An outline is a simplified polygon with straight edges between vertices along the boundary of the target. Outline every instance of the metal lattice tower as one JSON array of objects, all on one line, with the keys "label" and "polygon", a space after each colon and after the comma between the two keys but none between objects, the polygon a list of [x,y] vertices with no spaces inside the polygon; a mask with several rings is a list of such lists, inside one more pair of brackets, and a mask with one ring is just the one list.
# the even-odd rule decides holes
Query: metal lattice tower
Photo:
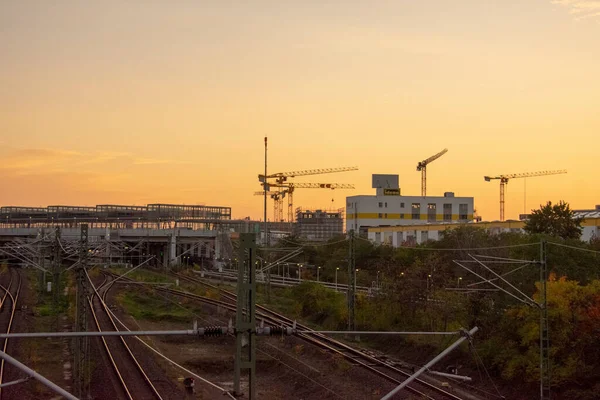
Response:
[{"label": "metal lattice tower", "polygon": [[484,180],[488,182],[492,180],[500,180],[500,220],[504,222],[505,216],[505,188],[509,181],[509,179],[523,178],[545,176],[549,175],[564,174],[568,172],[565,170],[555,170],[551,171],[543,171],[528,173],[509,174],[494,176],[484,176]]},{"label": "metal lattice tower", "polygon": [[39,283],[40,281],[39,287],[40,293],[44,293],[45,289],[46,281],[46,274],[43,270],[45,266],[45,251],[44,244],[45,232],[45,228],[42,228],[39,236],[40,240],[37,246],[37,258],[38,264],[42,269],[39,273]]},{"label": "metal lattice tower", "polygon": [[[256,299],[256,283],[255,276],[256,254],[256,236],[252,233],[241,233],[238,260],[237,306],[235,331],[236,337],[236,345],[234,379],[234,395],[238,396],[242,394],[240,387],[241,370],[249,370],[249,399],[256,399],[256,358],[255,354],[256,346],[256,336],[254,333],[256,326],[255,305]],[[244,343],[247,334],[247,343]]]},{"label": "metal lattice tower", "polygon": [[549,335],[548,313],[547,300],[547,245],[546,241],[542,241],[540,245],[540,291],[541,295],[540,302],[540,400],[550,400],[550,386]]},{"label": "metal lattice tower", "polygon": [[424,198],[426,195],[426,181],[427,169],[427,165],[436,160],[449,151],[445,149],[440,152],[418,163],[416,169],[421,172],[421,194]]},{"label": "metal lattice tower", "polygon": [[[76,306],[76,331],[87,331],[87,296],[88,288],[86,276],[86,272],[88,253],[88,224],[82,224],[81,227],[79,258],[77,269],[77,283]],[[76,337],[75,342],[74,384],[76,397],[82,398],[84,392],[86,363],[87,357],[87,337]]]},{"label": "metal lattice tower", "polygon": [[61,255],[62,257],[60,239],[61,241],[61,230],[59,226],[55,227],[55,232],[53,246],[53,253],[52,274],[53,296],[53,304],[55,309],[57,309],[59,300],[60,285],[59,283],[60,279],[60,275]]},{"label": "metal lattice tower", "polygon": [[354,230],[350,230],[349,235],[349,244],[348,267],[348,290],[347,294],[348,308],[348,330],[351,331],[355,330],[355,302],[356,280],[355,253],[355,245]]}]

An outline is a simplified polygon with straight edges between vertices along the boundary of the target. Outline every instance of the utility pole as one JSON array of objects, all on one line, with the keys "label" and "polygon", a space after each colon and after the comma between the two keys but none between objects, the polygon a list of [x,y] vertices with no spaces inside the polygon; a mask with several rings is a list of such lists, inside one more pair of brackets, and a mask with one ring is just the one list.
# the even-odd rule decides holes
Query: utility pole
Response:
[{"label": "utility pole", "polygon": [[[252,233],[241,233],[238,260],[237,305],[235,330],[236,340],[236,347],[234,371],[234,395],[237,396],[243,395],[240,388],[241,370],[245,369],[249,370],[249,400],[256,399],[256,358],[255,354],[256,346],[256,337],[255,333],[256,325],[255,307],[256,297],[255,263],[256,261],[256,236]],[[242,352],[245,346],[246,351]]]},{"label": "utility pole", "polygon": [[264,144],[265,148],[264,153],[265,160],[264,171],[264,180],[263,184],[264,198],[264,240],[263,244],[267,247],[269,246],[268,234],[267,209],[267,192],[269,188],[267,181],[267,136],[264,139]]},{"label": "utility pole", "polygon": [[59,283],[60,277],[61,255],[61,248],[60,244],[61,236],[61,230],[59,226],[56,226],[55,229],[54,241],[53,245],[54,249],[53,256],[53,267],[52,271],[53,275],[52,283],[53,287],[53,304],[55,311],[58,309],[60,287]]},{"label": "utility pole", "polygon": [[41,239],[38,245],[38,254],[39,256],[38,263],[42,268],[39,273],[39,287],[40,293],[42,296],[46,288],[46,273],[44,269],[45,267],[45,251],[44,247],[45,237],[45,228],[41,228]]},{"label": "utility pole", "polygon": [[540,305],[540,396],[541,400],[550,400],[550,377],[549,354],[549,326],[548,321],[547,298],[547,242],[543,239],[540,244],[540,289],[541,294]]},{"label": "utility pole", "polygon": [[[88,224],[81,224],[80,248],[79,261],[77,268],[76,320],[76,331],[82,332],[87,331],[87,315],[86,311],[87,307],[87,287],[86,272],[88,253]],[[85,369],[87,354],[87,337],[77,337],[75,340],[75,358],[74,369],[75,377],[74,381],[75,387],[75,393],[78,398],[82,398],[85,384]]]},{"label": "utility pole", "polygon": [[348,268],[348,285],[347,290],[348,312],[348,331],[355,331],[355,296],[356,278],[355,255],[355,240],[354,236],[355,234],[354,230],[350,230],[349,235],[349,245]]}]

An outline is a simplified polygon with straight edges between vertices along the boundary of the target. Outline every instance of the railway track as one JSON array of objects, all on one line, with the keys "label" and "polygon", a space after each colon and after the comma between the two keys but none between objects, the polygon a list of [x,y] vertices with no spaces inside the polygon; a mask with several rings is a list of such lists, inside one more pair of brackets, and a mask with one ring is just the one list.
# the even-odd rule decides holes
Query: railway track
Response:
[{"label": "railway track", "polygon": [[[296,328],[306,332],[296,335],[319,347],[340,355],[353,363],[358,365],[395,384],[400,384],[404,379],[412,375],[392,365],[388,361],[382,360],[364,353],[360,350],[325,335],[317,333],[309,333],[314,330],[309,327],[296,322]],[[421,379],[416,379],[415,382],[419,385],[423,387],[418,389],[414,386],[408,386],[407,390],[426,399],[435,399],[446,398],[454,400],[462,400],[462,398]],[[256,307],[257,315],[277,324],[288,326],[292,326],[295,321],[265,307],[257,304]],[[218,287],[204,282],[196,278],[183,275],[177,273],[177,277],[191,282],[205,285],[214,289],[219,289]],[[222,296],[235,303],[237,299],[237,295],[227,290],[220,289]],[[424,392],[426,391],[435,393],[436,397]]]},{"label": "railway track", "polygon": [[[0,289],[2,289],[4,293],[0,301],[0,323],[3,333],[11,333],[11,331],[21,289],[22,280],[20,271],[17,269],[9,268],[10,280],[7,286],[0,285]],[[5,364],[4,360],[0,360],[0,384],[4,383],[4,378],[6,374],[7,365]],[[9,339],[7,338],[3,340],[2,347],[2,351],[6,353],[8,348]],[[0,400],[3,396],[2,388],[0,386]]]},{"label": "railway track", "polygon": [[[395,384],[399,384],[411,374],[392,365],[387,361],[376,358],[341,342],[324,335],[316,333],[310,333],[312,329],[301,324],[296,324],[297,329],[305,331],[297,335],[306,341],[341,356],[350,361]],[[179,290],[158,287],[154,287],[155,290],[198,301],[236,312],[236,294],[220,288],[221,296],[229,301],[218,300]],[[408,386],[407,390],[425,399],[435,400],[440,399],[464,400],[458,396],[421,379],[416,379],[414,385]],[[256,305],[256,316],[268,323],[278,326],[292,326],[294,321],[263,306]],[[178,278],[194,283],[201,284],[214,289],[220,289],[215,286],[186,275],[176,274]],[[142,285],[144,284],[127,278],[120,278],[130,283]]]},{"label": "railway track", "polygon": [[[144,370],[140,363],[133,353],[125,338],[123,337],[100,337],[112,367],[120,384],[121,392],[121,398],[133,400],[136,399],[155,399],[162,400],[163,398],[152,381]],[[97,288],[94,284],[88,274],[88,278],[92,289],[92,294],[87,298],[96,329],[99,331],[117,331],[119,330],[106,304],[106,296],[113,283],[107,276]]]}]

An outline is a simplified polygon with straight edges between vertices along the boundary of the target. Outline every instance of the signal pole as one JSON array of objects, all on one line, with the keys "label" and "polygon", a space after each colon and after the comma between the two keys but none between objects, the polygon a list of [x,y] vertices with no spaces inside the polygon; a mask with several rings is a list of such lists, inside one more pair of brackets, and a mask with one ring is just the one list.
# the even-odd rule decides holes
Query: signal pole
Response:
[{"label": "signal pole", "polygon": [[267,213],[267,192],[268,188],[267,179],[267,136],[264,139],[264,144],[265,148],[264,153],[265,160],[264,164],[264,181],[263,185],[264,195],[264,242],[268,248],[269,244],[268,236]]},{"label": "signal pole", "polygon": [[549,331],[548,320],[547,297],[547,242],[543,239],[540,244],[540,291],[541,295],[540,304],[540,396],[541,400],[550,400],[550,377],[549,354]]},{"label": "signal pole", "polygon": [[[77,267],[76,321],[76,331],[82,332],[87,331],[87,311],[87,285],[86,272],[88,253],[88,224],[81,224],[80,248],[79,263]],[[85,369],[87,354],[87,345],[88,341],[87,337],[77,337],[75,340],[75,361],[74,366],[75,380],[74,378],[75,393],[78,398],[82,398],[85,384]]]},{"label": "signal pole", "polygon": [[[249,370],[249,400],[256,399],[256,336],[255,332],[256,326],[255,306],[256,298],[256,279],[255,275],[256,251],[256,236],[252,233],[241,233],[238,260],[237,308],[236,317],[235,333],[236,337],[236,348],[234,368],[234,395],[238,396],[242,395],[240,386],[241,374],[241,370],[245,369]],[[245,346],[246,351],[242,352]],[[246,336],[247,334],[247,341],[245,344]]]},{"label": "signal pole", "polygon": [[348,331],[355,331],[355,296],[356,278],[355,255],[355,245],[354,230],[350,230],[349,235],[349,246],[348,269],[348,287],[347,291],[348,311]]},{"label": "signal pole", "polygon": [[61,230],[59,226],[56,226],[53,247],[54,247],[53,262],[53,277],[52,281],[53,287],[53,305],[56,311],[58,307],[60,286],[59,283],[60,276],[61,254],[60,240],[61,238]]}]

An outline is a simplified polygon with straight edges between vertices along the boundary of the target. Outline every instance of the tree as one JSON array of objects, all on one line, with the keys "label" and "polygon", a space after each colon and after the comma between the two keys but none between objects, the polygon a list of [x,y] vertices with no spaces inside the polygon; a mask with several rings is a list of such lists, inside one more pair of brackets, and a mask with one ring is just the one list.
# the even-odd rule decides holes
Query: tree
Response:
[{"label": "tree", "polygon": [[527,233],[534,234],[546,234],[564,239],[578,239],[581,235],[581,218],[575,218],[574,213],[566,202],[562,201],[554,205],[549,201],[545,206],[541,206],[539,210],[534,210],[525,225],[524,229]]}]

